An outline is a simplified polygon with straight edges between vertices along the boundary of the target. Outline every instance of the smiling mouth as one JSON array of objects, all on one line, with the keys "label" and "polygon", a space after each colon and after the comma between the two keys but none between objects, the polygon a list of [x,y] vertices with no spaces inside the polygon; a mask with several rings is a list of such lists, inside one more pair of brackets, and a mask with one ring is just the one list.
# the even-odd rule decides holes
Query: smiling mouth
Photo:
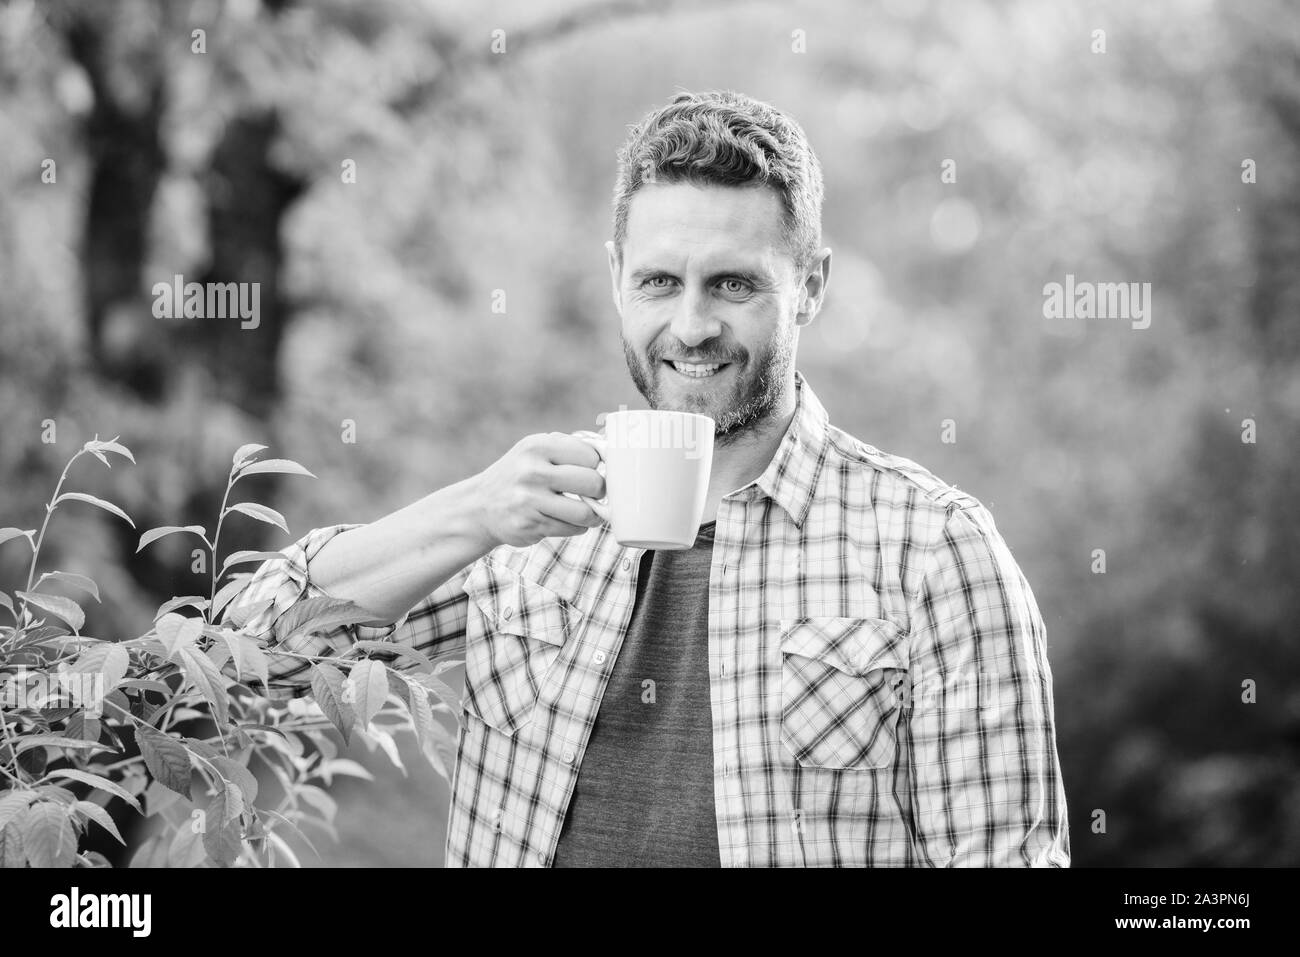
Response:
[{"label": "smiling mouth", "polygon": [[694,379],[706,379],[714,376],[729,367],[730,363],[691,363],[665,359],[663,363],[682,376]]}]

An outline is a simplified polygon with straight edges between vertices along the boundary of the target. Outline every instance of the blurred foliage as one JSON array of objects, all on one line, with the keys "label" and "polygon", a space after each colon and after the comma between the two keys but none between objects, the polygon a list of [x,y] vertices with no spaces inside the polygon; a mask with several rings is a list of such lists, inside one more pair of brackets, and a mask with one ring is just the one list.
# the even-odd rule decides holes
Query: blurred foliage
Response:
[{"label": "blurred foliage", "polygon": [[[41,420],[55,419],[62,443],[120,432],[142,467],[112,476],[112,498],[150,524],[183,524],[214,512],[216,490],[199,485],[239,443],[265,441],[322,477],[308,489],[268,485],[262,493],[298,527],[371,519],[487,464],[526,432],[589,427],[598,411],[638,402],[623,365],[605,265],[615,153],[629,125],[677,89],[735,88],[789,110],[808,132],[826,171],[825,241],[835,250],[827,308],[801,340],[800,365],[840,426],[882,449],[912,458],[989,504],[1034,589],[1046,621],[1076,865],[1300,863],[1300,705],[1294,623],[1300,618],[1300,509],[1293,494],[1300,404],[1300,10],[1287,0],[1040,3],[1026,0],[669,4],[652,16],[644,3],[165,0],[6,2],[0,9],[0,517],[8,525],[37,512],[66,455],[40,442]],[[88,628],[124,635],[167,595],[193,592],[183,549],[138,559],[107,521],[51,534],[58,567],[94,576],[112,602]],[[323,853],[328,863],[426,863],[440,858],[445,797],[430,780],[408,779],[384,804],[418,839],[384,844],[366,831]],[[153,319],[149,288],[176,275],[270,283],[263,325]],[[1084,281],[1153,283],[1153,325],[1142,331],[1116,320],[1044,320],[1043,286],[1072,274]],[[19,574],[16,557],[0,552],[0,583]],[[57,160],[57,184],[40,181],[43,159]],[[206,54],[190,52],[194,28],[206,29]],[[943,419],[957,421],[956,444],[940,441]],[[1244,679],[1257,681],[1258,703],[1241,702]],[[505,29],[506,53],[489,52],[494,29]],[[1093,550],[1106,550],[1107,574],[1093,574]],[[1240,441],[1245,418],[1257,423],[1257,443]],[[1241,182],[1245,158],[1257,163],[1258,182]],[[943,160],[956,161],[956,183],[940,181]],[[356,422],[356,443],[340,442],[344,419]],[[356,184],[341,181],[343,160],[356,161]],[[1094,29],[1106,30],[1106,53],[1092,53]],[[506,291],[506,313],[492,311],[494,290]]]}]

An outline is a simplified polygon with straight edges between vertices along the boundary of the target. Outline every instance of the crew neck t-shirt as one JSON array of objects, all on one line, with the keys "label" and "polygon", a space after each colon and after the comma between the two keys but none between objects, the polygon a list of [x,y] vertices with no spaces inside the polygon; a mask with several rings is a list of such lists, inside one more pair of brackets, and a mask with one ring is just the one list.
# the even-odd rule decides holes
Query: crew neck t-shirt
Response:
[{"label": "crew neck t-shirt", "polygon": [[555,867],[720,867],[714,793],[714,757],[708,659],[708,593],[715,523],[702,524],[693,548],[643,553],[633,612],[600,705],[553,860]]}]

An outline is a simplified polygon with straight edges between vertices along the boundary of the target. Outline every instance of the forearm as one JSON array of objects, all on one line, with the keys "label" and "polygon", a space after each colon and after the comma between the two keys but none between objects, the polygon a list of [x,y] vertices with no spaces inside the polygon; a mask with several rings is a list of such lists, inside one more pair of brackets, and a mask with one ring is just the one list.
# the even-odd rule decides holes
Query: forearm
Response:
[{"label": "forearm", "polygon": [[343,532],[325,544],[311,562],[311,582],[330,596],[350,601],[376,613],[368,625],[387,625],[397,620],[441,584],[491,550],[495,544],[477,518],[473,481],[468,479],[439,490],[407,506],[366,525]]}]

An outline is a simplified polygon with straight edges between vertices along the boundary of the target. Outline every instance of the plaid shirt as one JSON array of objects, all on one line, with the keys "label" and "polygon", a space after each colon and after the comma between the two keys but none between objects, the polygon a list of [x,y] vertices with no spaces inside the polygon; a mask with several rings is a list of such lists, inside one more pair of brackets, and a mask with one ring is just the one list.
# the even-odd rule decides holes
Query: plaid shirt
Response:
[{"label": "plaid shirt", "polygon": [[[886,454],[836,429],[801,374],[797,374],[797,413],[764,474],[721,500],[709,581],[708,653],[713,721],[713,782],[722,866],[1069,866],[1066,804],[1055,743],[1052,687],[1043,622],[1028,583],[983,505],[907,459]],[[550,866],[605,688],[632,615],[641,550],[616,544],[607,526],[577,536],[549,538],[527,548],[500,546],[455,575],[388,628],[346,627],[294,639],[292,650],[314,655],[337,652],[358,638],[388,638],[436,657],[463,656],[466,669],[446,849],[447,866]],[[260,632],[299,598],[324,594],[307,575],[310,560],[329,539],[354,524],[316,529],[286,551],[292,560],[262,565],[240,603],[276,597],[252,628]],[[305,662],[276,658],[272,684],[299,694],[308,678]]]}]

